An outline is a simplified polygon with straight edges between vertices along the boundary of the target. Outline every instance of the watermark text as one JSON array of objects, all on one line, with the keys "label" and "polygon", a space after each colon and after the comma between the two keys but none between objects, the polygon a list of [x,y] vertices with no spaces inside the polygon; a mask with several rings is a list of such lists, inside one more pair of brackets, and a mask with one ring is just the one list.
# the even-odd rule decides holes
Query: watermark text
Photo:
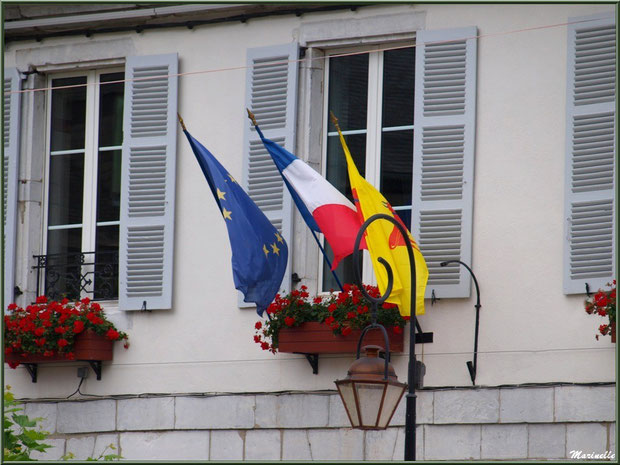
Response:
[{"label": "watermark text", "polygon": [[615,460],[615,454],[611,451],[607,451],[603,453],[588,452],[584,452],[580,450],[571,450],[570,453],[570,459],[584,459],[607,460]]}]

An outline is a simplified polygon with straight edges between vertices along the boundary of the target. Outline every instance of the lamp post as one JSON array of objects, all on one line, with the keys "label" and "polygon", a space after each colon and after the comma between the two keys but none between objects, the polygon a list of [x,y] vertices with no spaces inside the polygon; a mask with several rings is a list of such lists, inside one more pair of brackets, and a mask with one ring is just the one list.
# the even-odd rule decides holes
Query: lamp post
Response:
[{"label": "lamp post", "polygon": [[[371,323],[362,331],[358,344],[356,360],[349,370],[348,377],[343,380],[335,381],[353,428],[364,429],[382,429],[386,428],[407,386],[397,382],[395,373],[390,368],[389,361],[390,357],[389,342],[385,328],[376,322],[378,305],[383,303],[390,295],[393,283],[393,274],[389,263],[380,256],[377,260],[385,267],[388,275],[388,285],[382,297],[376,298],[370,297],[363,286],[359,267],[354,265],[356,285],[371,303]],[[378,220],[386,220],[394,224],[404,239],[410,262],[411,283],[410,336],[408,374],[408,392],[406,396],[406,415],[404,460],[415,461],[416,437],[416,376],[415,337],[416,317],[415,313],[416,291],[416,280],[414,254],[406,229],[392,216],[385,214],[375,214],[364,222],[357,235],[354,248],[353,261],[355,265],[360,263],[359,245],[365,231],[372,222]],[[375,353],[378,349],[366,347],[368,358],[360,360],[360,348],[365,334],[371,329],[381,329],[386,345],[383,377],[381,377]],[[388,413],[387,408],[393,410]],[[371,384],[375,385],[369,389]]]}]

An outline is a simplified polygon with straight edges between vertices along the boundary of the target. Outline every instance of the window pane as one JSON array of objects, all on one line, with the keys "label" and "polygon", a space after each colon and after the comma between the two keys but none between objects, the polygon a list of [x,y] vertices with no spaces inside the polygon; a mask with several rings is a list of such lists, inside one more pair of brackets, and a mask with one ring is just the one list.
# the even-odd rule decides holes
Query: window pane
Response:
[{"label": "window pane", "polygon": [[50,226],[70,224],[78,224],[82,223],[82,212],[84,164],[84,155],[79,154],[52,155],[50,158],[48,223]]},{"label": "window pane", "polygon": [[405,49],[388,51],[384,52],[383,87],[383,106],[382,116],[383,120],[382,127],[388,127],[413,125],[414,109],[415,55],[415,47]]},{"label": "window pane", "polygon": [[[368,54],[363,54],[344,57],[331,58],[329,68],[329,94],[328,107],[339,120],[339,126],[343,131],[365,129],[367,121],[368,77]],[[327,165],[326,174],[327,180],[352,201],[352,197],[345,156],[338,136],[329,136],[327,143]],[[365,175],[366,134],[345,135],[346,143],[361,175]],[[354,271],[351,255],[341,260],[335,271],[342,284],[354,282]],[[329,266],[323,261],[323,290],[327,291],[331,289],[340,290]],[[325,242],[325,250],[331,262],[333,259],[333,253],[329,245]],[[330,119],[329,124],[329,132],[336,130]]]},{"label": "window pane", "polygon": [[[366,128],[367,112],[368,78],[368,54],[331,58],[329,62],[329,108],[339,120],[339,126],[343,131]],[[330,119],[329,126],[329,132],[336,130]]]},{"label": "window pane", "polygon": [[[124,83],[118,83],[100,85],[99,136],[99,147],[117,146],[122,145],[122,134]],[[100,83],[124,80],[124,72],[100,75]]]},{"label": "window pane", "polygon": [[413,138],[413,130],[404,130],[406,131],[382,132],[381,181],[381,191],[391,205],[396,206],[411,205],[412,191]]},{"label": "window pane", "polygon": [[[329,136],[327,144],[327,164],[326,177],[328,181],[348,198],[352,201],[352,197],[345,155],[340,140],[338,136]],[[365,174],[366,134],[346,135],[345,140],[350,152],[359,172],[363,177]]]},{"label": "window pane", "polygon": [[[51,130],[51,151],[83,149],[85,144],[86,94],[86,86],[61,89],[56,89],[52,91]],[[86,84],[86,77],[76,77],[72,78],[52,79],[52,87]]]},{"label": "window pane", "polygon": [[96,238],[96,258],[94,291],[94,299],[101,300],[116,299],[118,296],[118,257],[119,225],[112,225],[110,226],[101,226],[97,227]]},{"label": "window pane", "polygon": [[412,213],[411,207],[407,207],[409,208],[399,209],[395,209],[396,213],[400,218],[408,229],[411,231],[411,217]]},{"label": "window pane", "polygon": [[47,259],[45,277],[45,293],[49,298],[54,299],[65,297],[72,299],[79,299],[80,291],[80,261],[82,234],[82,227],[67,229],[49,230],[47,238]]},{"label": "window pane", "polygon": [[97,221],[99,222],[119,220],[120,205],[121,163],[122,154],[120,149],[112,151],[100,151],[98,160],[97,197]]}]

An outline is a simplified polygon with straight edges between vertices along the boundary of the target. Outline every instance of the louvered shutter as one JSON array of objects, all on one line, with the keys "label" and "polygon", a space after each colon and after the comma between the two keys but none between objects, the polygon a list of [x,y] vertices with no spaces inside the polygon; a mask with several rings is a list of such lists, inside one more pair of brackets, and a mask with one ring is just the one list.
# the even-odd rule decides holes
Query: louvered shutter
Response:
[{"label": "louvered shutter", "polygon": [[477,28],[468,28],[417,32],[414,131],[414,166],[412,230],[430,270],[425,298],[431,298],[433,291],[438,298],[470,296],[471,279],[466,269],[458,264],[441,267],[439,263],[449,260],[460,260],[471,266],[474,151],[475,129]]},{"label": "louvered shutter", "polygon": [[4,95],[3,110],[4,114],[3,137],[3,205],[4,221],[3,250],[4,308],[14,300],[15,270],[16,227],[19,157],[20,115],[21,93],[11,93],[20,90],[21,78],[16,68],[4,69]]},{"label": "louvered shutter", "polygon": [[[296,104],[298,63],[298,47],[297,43],[249,49],[247,55],[246,98],[246,106],[253,111],[259,126],[266,137],[279,144],[291,152],[295,151]],[[258,206],[280,232],[287,243],[289,252],[287,269],[280,289],[286,292],[290,290],[292,252],[293,252],[292,227],[292,199],[284,184],[281,176],[250,121],[246,118],[245,126],[243,184],[250,197]],[[240,306],[249,306],[240,299]]]},{"label": "louvered shutter", "polygon": [[615,250],[614,209],[615,100],[616,38],[613,14],[608,17],[591,22],[592,18],[574,18],[569,21],[591,20],[568,26],[567,112],[566,141],[565,206],[564,292],[570,294],[586,292],[586,284],[593,293],[613,279]]},{"label": "louvered shutter", "polygon": [[144,301],[148,310],[171,308],[174,231],[175,183],[177,118],[177,54],[128,57],[125,76],[128,80],[125,93],[123,154],[121,204],[121,220],[119,254],[119,307],[123,310],[135,310],[143,308]]}]

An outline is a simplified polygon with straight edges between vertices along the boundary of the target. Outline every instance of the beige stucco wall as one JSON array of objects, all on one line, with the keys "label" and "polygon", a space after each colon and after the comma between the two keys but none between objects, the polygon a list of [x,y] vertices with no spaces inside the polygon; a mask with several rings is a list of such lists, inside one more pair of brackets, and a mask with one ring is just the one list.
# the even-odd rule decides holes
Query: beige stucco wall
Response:
[{"label": "beige stucco wall", "polygon": [[[114,40],[118,50],[137,55],[179,52],[179,73],[197,73],[179,77],[179,110],[192,134],[210,149],[237,179],[241,179],[243,138],[246,48],[287,43],[295,40],[303,23],[417,11],[425,13],[426,30],[477,25],[479,32],[473,242],[473,267],[480,283],[482,300],[477,384],[488,385],[540,382],[593,382],[614,380],[614,347],[606,337],[597,342],[594,337],[601,320],[585,314],[582,307],[583,296],[565,296],[562,291],[566,70],[566,21],[571,17],[614,11],[612,5],[404,5],[360,8],[352,11],[266,18],[201,27],[62,38],[6,44],[4,65],[24,67],[29,56],[60,56],[77,45],[93,44],[92,60],[105,52],[101,40]],[[321,356],[319,375],[313,375],[307,361],[301,355],[283,354],[275,356],[262,351],[252,340],[255,311],[237,309],[237,295],[233,285],[227,234],[207,184],[181,131],[178,137],[173,310],[113,316],[130,335],[132,346],[127,352],[118,344],[113,364],[105,364],[101,382],[90,376],[80,390],[90,394],[202,392],[256,392],[334,389],[333,381],[345,375],[352,356]],[[465,362],[472,358],[475,294],[469,299],[441,299],[420,319],[423,330],[434,332],[434,343],[417,347],[427,368],[425,386],[461,386],[471,384]],[[6,370],[5,380],[20,397],[63,397],[74,391],[77,382],[75,365],[41,366],[37,384],[31,383],[24,369]],[[406,378],[407,355],[394,355],[395,369],[402,381]],[[19,242],[17,254],[31,258]],[[41,53],[27,49],[56,46]],[[539,30],[505,33],[537,26]],[[22,267],[18,280],[28,272]]]}]

